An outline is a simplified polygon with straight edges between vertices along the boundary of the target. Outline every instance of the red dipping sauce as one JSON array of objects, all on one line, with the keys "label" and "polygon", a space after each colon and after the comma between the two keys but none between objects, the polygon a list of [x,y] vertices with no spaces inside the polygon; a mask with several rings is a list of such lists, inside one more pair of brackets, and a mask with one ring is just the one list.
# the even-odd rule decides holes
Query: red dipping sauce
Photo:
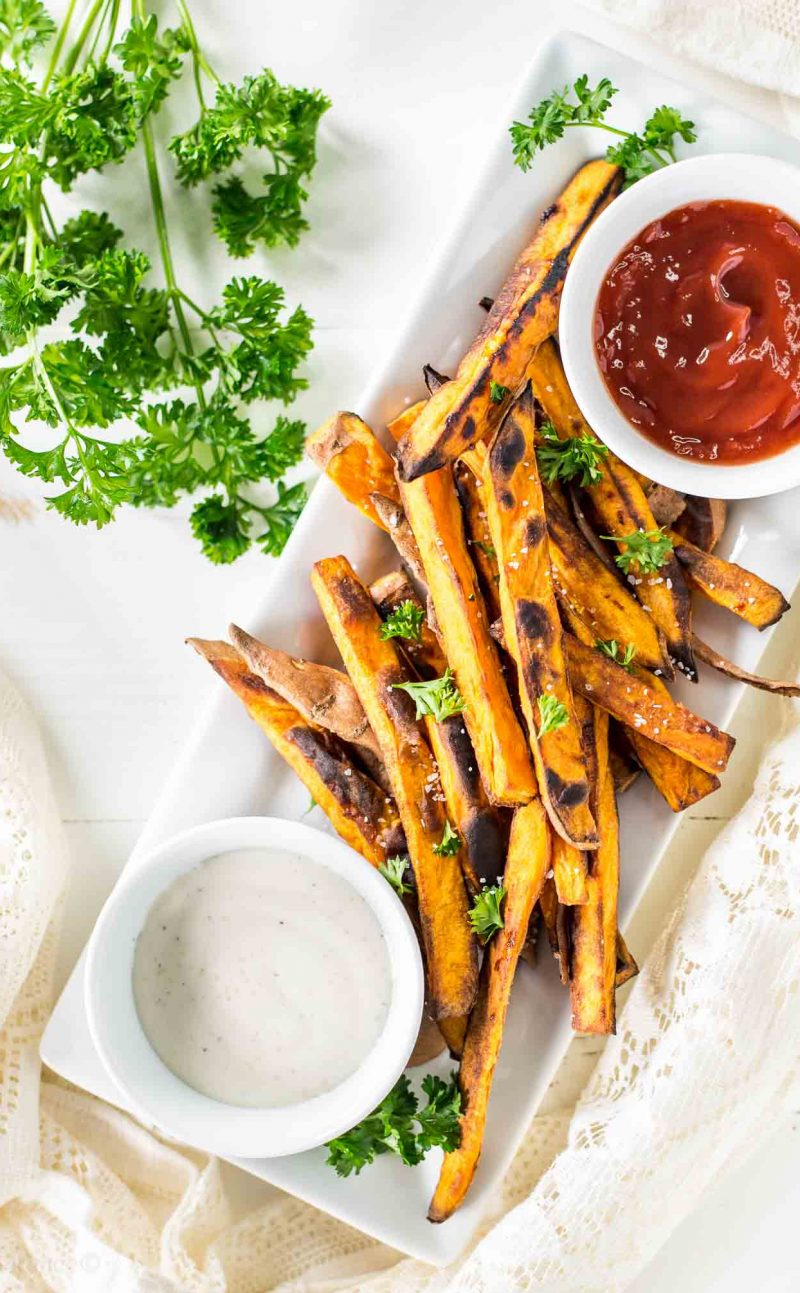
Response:
[{"label": "red dipping sauce", "polygon": [[767,458],[800,441],[800,229],[781,211],[761,204],[722,200],[688,204],[651,223],[626,247],[606,275],[597,300],[594,337],[598,362],[609,392],[627,419],[646,437],[682,457],[733,464]]}]

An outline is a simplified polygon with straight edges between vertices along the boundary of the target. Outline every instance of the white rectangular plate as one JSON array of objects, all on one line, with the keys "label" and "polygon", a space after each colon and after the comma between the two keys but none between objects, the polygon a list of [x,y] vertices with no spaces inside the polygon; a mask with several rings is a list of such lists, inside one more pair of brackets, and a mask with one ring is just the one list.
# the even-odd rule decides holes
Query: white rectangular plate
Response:
[{"label": "white rectangular plate", "polygon": [[[481,322],[478,299],[495,292],[541,214],[580,163],[598,153],[598,137],[577,129],[541,156],[527,176],[513,166],[507,126],[541,98],[586,72],[592,81],[608,75],[620,89],[618,119],[635,128],[658,103],[674,104],[699,125],[698,151],[760,152],[798,162],[800,149],[795,141],[621,55],[568,32],[545,45],[521,83],[472,198],[425,287],[392,356],[357,409],[375,429],[424,392],[420,370],[425,362],[450,372]],[[438,1151],[415,1170],[385,1156],[356,1178],[340,1180],[325,1166],[323,1150],[282,1159],[239,1162],[242,1167],[402,1251],[439,1265],[449,1262],[465,1247],[525,1132],[570,1042],[568,1002],[549,956],[534,971],[520,967],[494,1086],[482,1158],[475,1184],[464,1207],[442,1226],[428,1224],[425,1213],[440,1168]],[[299,818],[309,806],[306,791],[269,747],[240,704],[220,682],[213,701],[186,748],[127,866],[132,866],[162,838],[196,823],[230,815],[266,813]],[[307,575],[314,560],[341,552],[349,556],[365,580],[388,568],[391,557],[387,542],[324,480],[319,483],[260,604],[254,605],[248,628],[277,646],[311,658],[331,660],[332,650]],[[767,575],[790,595],[800,572],[799,490],[774,498],[738,503],[732,508],[722,552]],[[659,860],[678,822],[643,778],[625,797],[622,806],[622,875],[620,917],[623,928]],[[80,961],[48,1025],[41,1049],[45,1062],[71,1081],[118,1105],[123,1103],[92,1047],[83,1010],[83,967]],[[713,607],[702,607],[697,616],[699,632],[744,667],[754,668],[768,638]],[[681,683],[683,698],[721,726],[727,725],[742,689],[705,669],[699,687]],[[187,634],[222,637],[226,629],[209,606],[207,623],[186,625]],[[187,668],[196,668],[200,690],[207,665],[187,658]],[[317,809],[307,820],[322,829],[327,825]],[[443,1060],[433,1067],[445,1074],[451,1065]]]}]

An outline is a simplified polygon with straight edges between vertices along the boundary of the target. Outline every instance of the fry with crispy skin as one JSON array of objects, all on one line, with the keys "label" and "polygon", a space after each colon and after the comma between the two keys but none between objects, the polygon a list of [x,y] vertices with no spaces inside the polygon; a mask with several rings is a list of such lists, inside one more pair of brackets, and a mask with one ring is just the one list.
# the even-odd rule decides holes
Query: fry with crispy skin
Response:
[{"label": "fry with crispy skin", "polygon": [[[636,567],[632,567],[631,577],[641,581],[633,585],[637,597],[649,610],[656,624],[663,632],[670,654],[689,678],[695,675],[691,646],[691,631],[689,595],[676,558],[671,554],[656,576],[638,574]],[[602,465],[602,476],[599,482],[585,488],[605,532],[615,536],[623,536],[637,530],[653,531],[657,526],[642,487],[635,474],[609,451]],[[563,439],[576,435],[598,438],[585,420],[569,388],[555,342],[547,341],[537,351],[528,369],[536,397],[559,436]],[[624,551],[624,542],[617,545]]]},{"label": "fry with crispy skin", "polygon": [[395,805],[386,793],[354,764],[343,742],[335,735],[310,722],[249,669],[241,655],[229,643],[191,638],[187,641],[204,657],[238,697],[278,752],[293,769],[341,837],[376,867],[392,856],[405,851],[405,841]]},{"label": "fry with crispy skin", "polygon": [[477,572],[489,615],[493,621],[501,615],[497,555],[493,546],[486,513],[485,486],[472,469],[460,461],[455,468],[455,481],[462,509],[469,550]]},{"label": "fry with crispy skin", "polygon": [[720,788],[720,778],[705,769],[689,762],[664,746],[657,744],[640,731],[633,728],[626,728],[625,734],[637,760],[673,812],[681,812],[697,803]]},{"label": "fry with crispy skin", "polygon": [[377,739],[405,831],[407,847],[416,881],[420,917],[434,1014],[436,1018],[465,1015],[471,1009],[477,988],[477,944],[469,925],[467,896],[458,857],[435,853],[444,835],[446,818],[436,765],[414,716],[413,700],[398,686],[413,680],[393,641],[380,638],[381,622],[368,592],[344,557],[336,557],[317,562],[312,571],[312,584],[324,616]]},{"label": "fry with crispy skin", "polygon": [[683,569],[687,582],[709,600],[726,609],[760,630],[775,624],[789,608],[789,604],[778,589],[757,575],[736,564],[695,546],[675,531],[669,531],[675,553]]},{"label": "fry with crispy skin", "polygon": [[395,477],[394,462],[367,425],[354,413],[339,411],[306,440],[306,452],[319,468],[328,475],[346,498],[379,527],[386,528],[370,499],[371,493],[378,493],[397,501],[399,496]]},{"label": "fry with crispy skin", "polygon": [[[506,646],[516,664],[521,702],[528,729],[540,792],[555,830],[578,849],[591,849],[598,843],[595,824],[589,805],[590,792],[579,726],[561,644],[561,624],[551,575],[543,495],[535,460],[535,411],[529,386],[511,407],[490,448],[484,477],[487,515],[500,573],[500,597]],[[548,731],[545,701],[560,710]]]},{"label": "fry with crispy skin", "polygon": [[597,556],[568,516],[547,491],[545,497],[550,557],[556,593],[560,602],[584,622],[595,640],[617,640],[623,649],[628,643],[636,647],[636,662],[649,669],[669,669],[662,638],[652,618]]},{"label": "fry with crispy skin", "polygon": [[535,801],[516,810],[513,820],[504,880],[503,928],[493,936],[485,955],[478,998],[469,1022],[458,1078],[462,1096],[461,1138],[459,1147],[445,1156],[428,1215],[431,1221],[443,1222],[461,1205],[473,1180],[480,1156],[494,1072],[501,1048],[506,1015],[518,959],[527,934],[529,919],[544,882],[549,863],[549,828],[541,802]]},{"label": "fry with crispy skin", "polygon": [[617,989],[634,977],[639,974],[639,967],[618,929],[617,934],[616,973],[615,985]]},{"label": "fry with crispy skin", "polygon": [[643,680],[569,634],[564,635],[564,649],[571,680],[576,690],[624,724],[716,776],[726,767],[735,743],[734,738],[680,704],[667,691],[654,685],[658,680]]},{"label": "fry with crispy skin", "polygon": [[619,169],[602,160],[584,164],[543,217],[534,237],[501,290],[479,334],[460,363],[454,378],[434,393],[399,446],[398,462],[401,477],[409,481],[453,462],[476,441],[495,432],[506,409],[492,395],[501,387],[514,395],[524,382],[526,367],[537,346],[555,331],[561,292],[566,273],[581,236],[597,214],[618,192],[621,180]]},{"label": "fry with crispy skin", "polygon": [[708,499],[692,495],[686,495],[686,507],[672,527],[685,539],[706,552],[713,551],[723,534],[727,518],[727,502],[719,499]]},{"label": "fry with crispy skin", "polygon": [[600,834],[600,844],[589,860],[587,879],[588,898],[585,904],[569,909],[570,968],[569,975],[573,1030],[583,1033],[606,1034],[615,1033],[615,994],[618,944],[617,909],[619,878],[619,829],[615,794],[609,759],[608,732],[608,715],[595,708],[594,712],[597,777],[595,789],[595,808]]},{"label": "fry with crispy skin", "polygon": [[464,716],[487,793],[494,803],[515,806],[536,797],[536,784],[524,734],[513,708],[498,652],[489,632],[490,622],[467,546],[462,514],[451,470],[446,468],[409,483],[401,483],[401,501],[417,541],[444,651],[466,704]]}]

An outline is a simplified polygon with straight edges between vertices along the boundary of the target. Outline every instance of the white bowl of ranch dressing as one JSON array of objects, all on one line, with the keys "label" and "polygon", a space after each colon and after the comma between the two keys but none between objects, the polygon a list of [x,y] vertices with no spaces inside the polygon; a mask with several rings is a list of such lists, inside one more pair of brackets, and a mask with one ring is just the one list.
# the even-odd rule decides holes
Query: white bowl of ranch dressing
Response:
[{"label": "white bowl of ranch dressing", "polygon": [[198,826],[166,841],[117,886],[103,910],[88,945],[86,1004],[92,1038],[106,1068],[134,1112],[175,1138],[223,1156],[278,1157],[320,1145],[353,1126],[379,1103],[403,1071],[414,1046],[422,1014],[424,982],[421,954],[411,921],[388,881],[343,842],[299,823],[267,818],[234,818]]}]

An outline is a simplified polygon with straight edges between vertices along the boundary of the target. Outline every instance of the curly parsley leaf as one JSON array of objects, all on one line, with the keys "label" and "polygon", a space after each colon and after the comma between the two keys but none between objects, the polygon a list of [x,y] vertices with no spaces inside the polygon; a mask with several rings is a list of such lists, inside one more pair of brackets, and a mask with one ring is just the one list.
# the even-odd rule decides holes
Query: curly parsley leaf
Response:
[{"label": "curly parsley leaf", "polygon": [[0,55],[13,63],[31,65],[35,51],[49,41],[56,31],[56,25],[39,0],[0,0]]},{"label": "curly parsley leaf", "polygon": [[385,863],[379,865],[379,871],[401,897],[405,894],[412,892],[412,887],[405,882],[404,877],[409,865],[408,857],[398,855],[387,859]]},{"label": "curly parsley leaf", "polygon": [[441,677],[428,681],[393,684],[392,689],[403,690],[414,700],[416,708],[415,718],[420,719],[430,715],[438,723],[464,710],[466,703],[456,685],[452,669],[448,667]]},{"label": "curly parsley leaf", "polygon": [[502,883],[491,886],[486,886],[474,898],[469,914],[470,923],[472,928],[484,944],[488,943],[493,934],[504,927],[504,920],[502,912],[502,904],[507,892]]},{"label": "curly parsley leaf", "polygon": [[386,1153],[396,1154],[407,1165],[414,1166],[421,1162],[430,1148],[440,1145],[446,1152],[456,1148],[460,1142],[459,1116],[461,1109],[461,1098],[454,1073],[448,1082],[429,1074],[422,1081],[422,1089],[428,1101],[420,1110],[419,1100],[406,1076],[402,1075],[391,1091],[372,1113],[349,1131],[327,1143],[328,1155],[326,1161],[342,1178],[357,1174],[377,1157]]},{"label": "curly parsley leaf", "polygon": [[540,738],[550,732],[556,731],[567,725],[569,721],[569,715],[566,706],[554,694],[546,693],[538,697],[537,704],[539,715],[538,737]]},{"label": "curly parsley leaf", "polygon": [[527,120],[514,122],[510,128],[515,163],[524,171],[530,169],[537,153],[562,138],[568,128],[592,126],[616,135],[619,140],[607,148],[606,159],[623,168],[626,186],[676,160],[675,145],[678,139],[690,143],[696,140],[694,123],[683,116],[677,109],[664,105],[654,110],[641,133],[625,131],[607,124],[605,117],[618,90],[606,77],[591,87],[585,74],[576,79],[572,87],[566,86],[543,99],[530,110]]},{"label": "curly parsley leaf", "polygon": [[459,835],[452,827],[449,821],[446,821],[442,837],[439,843],[433,846],[433,853],[439,856],[455,856],[458,852],[461,846],[461,840]]},{"label": "curly parsley leaf", "polygon": [[575,435],[561,439],[551,421],[544,420],[538,430],[539,442],[536,450],[537,462],[543,479],[549,484],[558,480],[565,483],[576,480],[582,487],[598,483],[603,477],[602,464],[608,455],[608,448],[592,435]]},{"label": "curly parsley leaf", "polygon": [[418,643],[422,636],[422,628],[425,618],[425,612],[413,600],[405,600],[395,607],[380,626],[379,635],[381,639],[386,640],[393,638],[399,638]]},{"label": "curly parsley leaf", "polygon": [[511,392],[509,388],[493,380],[490,384],[490,399],[492,403],[501,404]]},{"label": "curly parsley leaf", "polygon": [[673,543],[663,526],[650,531],[639,530],[621,536],[601,535],[603,539],[625,544],[625,549],[615,557],[616,564],[626,573],[655,573],[668,561],[673,549]]},{"label": "curly parsley leaf", "polygon": [[628,672],[631,672],[633,662],[637,653],[637,649],[635,645],[629,642],[623,648],[618,641],[613,639],[607,640],[595,639],[595,646],[600,652],[619,665]]}]

